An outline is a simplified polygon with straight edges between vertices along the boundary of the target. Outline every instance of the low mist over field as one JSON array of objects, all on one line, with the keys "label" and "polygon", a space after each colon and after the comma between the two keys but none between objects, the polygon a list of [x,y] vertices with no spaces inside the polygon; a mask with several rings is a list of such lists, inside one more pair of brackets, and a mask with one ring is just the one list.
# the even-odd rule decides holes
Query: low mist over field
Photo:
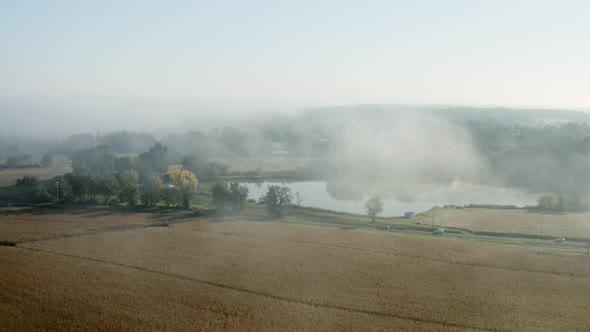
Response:
[{"label": "low mist over field", "polygon": [[[82,98],[43,114],[51,105],[6,103],[1,106],[13,111],[14,117],[1,125],[8,128],[0,138],[0,159],[19,158],[25,164],[40,159],[42,154],[65,155],[65,159],[76,151],[102,145],[119,154],[138,154],[146,151],[158,140],[167,147],[172,163],[187,165],[188,160],[212,160],[219,169],[196,167],[203,179],[212,179],[221,175],[239,175],[243,168],[230,159],[239,157],[249,175],[268,176],[269,170],[245,166],[257,159],[279,160],[275,176],[293,180],[326,180],[331,193],[340,197],[355,197],[362,199],[369,195],[393,197],[401,201],[421,200],[425,197],[437,197],[436,202],[455,202],[458,193],[469,186],[512,188],[534,193],[555,193],[567,196],[576,201],[588,195],[587,187],[583,186],[585,167],[590,164],[590,128],[586,123],[589,115],[582,112],[551,110],[399,105],[365,105],[300,108],[283,107],[278,110],[252,104],[231,107],[227,104],[187,104],[162,100],[157,103],[129,103],[124,100],[111,99],[93,104]],[[83,109],[91,113],[75,113],[74,108]],[[425,192],[424,186],[435,186]],[[289,158],[300,161],[288,163]]]}]

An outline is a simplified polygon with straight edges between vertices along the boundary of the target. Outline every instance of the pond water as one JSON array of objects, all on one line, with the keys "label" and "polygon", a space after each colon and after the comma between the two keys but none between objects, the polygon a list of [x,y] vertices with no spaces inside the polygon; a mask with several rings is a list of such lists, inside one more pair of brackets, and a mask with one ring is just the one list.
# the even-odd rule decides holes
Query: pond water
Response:
[{"label": "pond water", "polygon": [[335,184],[322,181],[312,181],[308,182],[274,182],[246,183],[249,190],[249,198],[258,200],[266,191],[269,185],[284,185],[290,187],[293,195],[298,191],[303,198],[301,205],[351,213],[365,214],[364,204],[372,194],[378,192],[383,202],[383,216],[400,216],[409,211],[418,212],[426,211],[436,205],[440,206],[448,204],[462,205],[471,204],[513,205],[520,206],[535,205],[539,194],[525,192],[517,189],[485,186],[459,182],[448,184],[385,185],[381,184],[376,188],[372,185],[371,189],[358,183],[339,183]]}]

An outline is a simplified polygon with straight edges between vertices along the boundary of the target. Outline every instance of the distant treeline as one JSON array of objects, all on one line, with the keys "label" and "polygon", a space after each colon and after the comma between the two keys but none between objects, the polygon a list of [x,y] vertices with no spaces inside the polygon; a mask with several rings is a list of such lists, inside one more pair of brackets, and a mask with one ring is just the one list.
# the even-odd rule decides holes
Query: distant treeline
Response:
[{"label": "distant treeline", "polygon": [[576,197],[580,199],[590,194],[590,178],[588,174],[590,170],[590,127],[586,124],[578,124],[572,123],[540,127],[515,125],[503,125],[490,121],[472,122],[465,124],[470,131],[477,149],[486,160],[492,174],[508,186],[524,188],[538,192],[549,192],[570,197]]},{"label": "distant treeline", "polygon": [[19,155],[14,155],[7,158],[4,164],[0,164],[0,169],[7,169],[28,168],[32,168],[49,167],[53,165],[53,159],[50,154],[44,154],[39,163],[32,163],[32,155],[28,154],[17,154]]},{"label": "distant treeline", "polygon": [[0,160],[19,156],[36,154],[69,155],[77,151],[100,145],[109,146],[112,152],[118,154],[137,154],[148,150],[157,140],[168,146],[171,160],[180,161],[184,155],[197,154],[204,157],[233,157],[255,155],[266,155],[272,153],[272,142],[266,141],[255,135],[250,135],[230,127],[212,129],[207,133],[195,132],[181,133],[169,135],[158,140],[155,136],[150,133],[122,131],[105,134],[79,134],[70,136],[62,140],[38,140],[27,138],[9,138],[0,136]]}]

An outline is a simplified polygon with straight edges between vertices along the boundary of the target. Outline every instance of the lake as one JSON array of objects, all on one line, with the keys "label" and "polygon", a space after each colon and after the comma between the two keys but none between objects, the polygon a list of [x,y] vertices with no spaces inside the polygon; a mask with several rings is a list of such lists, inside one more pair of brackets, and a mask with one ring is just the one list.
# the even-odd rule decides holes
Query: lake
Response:
[{"label": "lake", "polygon": [[276,182],[246,183],[249,190],[249,198],[258,200],[266,191],[269,185],[285,185],[291,188],[293,195],[298,191],[303,197],[302,206],[314,207],[338,211],[361,214],[365,213],[364,204],[374,192],[384,201],[382,216],[400,216],[409,211],[418,212],[426,211],[436,205],[440,206],[448,204],[462,205],[475,204],[513,205],[520,206],[535,205],[539,194],[525,192],[518,189],[477,185],[457,181],[449,184],[409,184],[400,185],[379,183],[376,187],[357,183],[329,183],[322,181],[307,181],[286,183]]}]

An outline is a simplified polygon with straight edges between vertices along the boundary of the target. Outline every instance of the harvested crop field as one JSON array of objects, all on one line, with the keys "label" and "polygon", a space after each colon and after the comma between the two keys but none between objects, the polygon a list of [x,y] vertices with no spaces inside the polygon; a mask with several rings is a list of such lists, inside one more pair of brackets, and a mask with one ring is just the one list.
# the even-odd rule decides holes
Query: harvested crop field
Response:
[{"label": "harvested crop field", "polygon": [[[333,228],[236,219],[187,219],[167,227],[136,227],[124,229],[103,229],[74,236],[18,243],[16,247],[0,247],[0,263],[4,270],[0,277],[0,316],[5,330],[68,330],[72,329],[141,330],[385,330],[406,329],[429,330],[589,330],[590,307],[590,260],[582,255],[437,238],[401,236],[390,233],[352,231]],[[93,223],[90,217],[79,215],[80,223]],[[145,215],[146,225],[154,217]],[[59,219],[61,215],[51,215],[51,219]]]},{"label": "harvested crop field", "polygon": [[0,169],[0,186],[9,185],[13,185],[17,179],[22,177],[26,175],[29,176],[35,176],[41,179],[49,179],[72,171],[71,165],[68,163],[61,163],[50,167],[38,168],[28,168],[6,169]]},{"label": "harvested crop field", "polygon": [[61,213],[48,213],[40,214],[24,213],[18,214],[0,215],[0,241],[7,241],[18,242],[39,240],[72,236],[76,235],[96,233],[100,231],[115,230],[119,230],[149,225],[156,224],[163,220],[169,219],[162,215],[147,213],[127,212],[113,211],[109,209],[99,208],[92,208],[88,209],[71,210]]},{"label": "harvested crop field", "polygon": [[[552,235],[558,237],[579,237],[590,238],[590,213],[556,213],[515,209],[493,209],[470,208],[466,209],[440,209],[436,211],[434,224],[441,226],[462,228],[477,231],[483,231],[505,233],[516,233],[536,235],[540,234],[545,235]],[[425,223],[430,223],[431,219],[427,219]]]}]

